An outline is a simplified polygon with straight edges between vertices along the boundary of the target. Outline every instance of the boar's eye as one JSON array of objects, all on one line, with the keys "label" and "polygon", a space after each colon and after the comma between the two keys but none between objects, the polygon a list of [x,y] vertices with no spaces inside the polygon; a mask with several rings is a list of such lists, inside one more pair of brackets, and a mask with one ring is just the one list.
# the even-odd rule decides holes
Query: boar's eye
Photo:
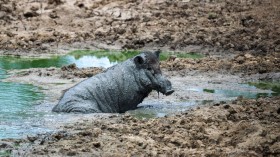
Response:
[{"label": "boar's eye", "polygon": [[155,72],[151,67],[150,67],[148,67],[147,70],[149,70],[154,76]]}]

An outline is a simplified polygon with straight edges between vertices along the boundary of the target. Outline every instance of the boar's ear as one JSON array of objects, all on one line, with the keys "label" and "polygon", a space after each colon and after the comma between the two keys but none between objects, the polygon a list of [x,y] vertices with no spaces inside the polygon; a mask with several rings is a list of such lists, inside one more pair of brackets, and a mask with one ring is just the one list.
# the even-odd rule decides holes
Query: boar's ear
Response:
[{"label": "boar's ear", "polygon": [[133,62],[137,65],[135,66],[142,66],[140,65],[144,64],[144,62],[145,62],[143,57],[141,56],[136,56],[133,60],[135,61]]},{"label": "boar's ear", "polygon": [[157,57],[159,60],[159,56],[161,52],[161,50],[156,50],[154,53]]}]

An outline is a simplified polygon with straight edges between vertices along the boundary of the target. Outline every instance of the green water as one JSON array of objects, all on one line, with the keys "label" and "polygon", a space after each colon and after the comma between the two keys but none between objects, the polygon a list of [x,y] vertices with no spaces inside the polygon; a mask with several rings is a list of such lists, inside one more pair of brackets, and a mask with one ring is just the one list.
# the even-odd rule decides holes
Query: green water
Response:
[{"label": "green water", "polygon": [[[100,51],[84,50],[77,50],[69,53],[69,55],[72,55],[76,57],[74,58],[78,58],[82,57],[86,55],[92,55],[97,57],[98,58],[106,57],[108,58],[110,62],[118,62],[126,60],[129,58],[131,58],[136,55],[140,53],[140,51],[118,51],[114,51],[104,50]],[[167,59],[172,55],[173,55],[179,58],[189,58],[196,59],[203,58],[203,55],[193,52],[188,53],[172,52],[162,52],[160,55],[160,60],[162,61]]]},{"label": "green water", "polygon": [[[52,56],[48,58],[30,58],[20,57],[4,56],[0,57],[0,68],[5,69],[20,69],[37,68],[56,67],[60,67],[74,63],[80,68],[91,67],[102,67],[107,68],[113,65],[128,59],[140,53],[137,51],[108,51],[102,50],[98,51],[86,50],[77,50],[69,53],[69,54],[61,56]],[[162,52],[159,59],[163,60],[167,59],[171,55],[175,55],[181,58],[200,58],[204,56],[194,53],[188,53]]]},{"label": "green water", "polygon": [[265,81],[260,81],[258,82],[249,82],[248,84],[251,86],[253,86],[260,89],[266,90],[270,90],[272,91],[271,95],[268,95],[264,93],[261,95],[266,96],[279,96],[280,94],[280,82],[278,81],[271,81],[273,82]]},{"label": "green water", "polygon": [[[276,83],[266,82],[267,83],[261,82],[250,82],[252,83],[244,84],[234,84],[239,87],[241,88],[239,90],[235,89],[212,89],[196,87],[191,88],[190,90],[199,92],[203,92],[211,94],[220,95],[221,97],[232,98],[236,98],[240,96],[242,96],[246,98],[257,99],[255,98],[266,97],[276,96],[280,95],[280,89],[279,91],[280,83]],[[267,87],[269,84],[269,88],[261,88],[263,87],[261,86],[265,84]],[[257,89],[266,90],[265,92],[263,91],[257,91]]]},{"label": "green water", "polygon": [[7,77],[7,73],[2,69],[0,67],[0,80]]},{"label": "green water", "polygon": [[37,68],[58,67],[60,67],[74,63],[80,68],[96,66],[97,67],[102,67],[106,68],[111,66],[117,63],[118,62],[110,62],[108,58],[106,57],[102,57],[98,58],[94,56],[79,56],[69,55],[66,55],[62,56],[54,56],[47,58],[21,58],[6,56],[8,57],[0,57],[0,67],[4,69],[20,69]]},{"label": "green water", "polygon": [[12,156],[11,155],[11,151],[6,150],[2,151],[0,149],[0,156],[3,157],[1,156],[6,157]]},{"label": "green water", "polygon": [[[254,98],[252,99],[263,97],[279,96],[280,94],[280,82],[279,82],[260,81],[256,82],[250,82],[246,84],[240,85],[243,86],[244,86],[252,90],[257,89],[268,90],[272,92],[252,92],[236,90],[218,89],[202,89],[203,93],[204,92],[216,94],[220,94],[225,96],[226,97],[235,97],[242,96],[246,98]],[[197,89],[200,90],[202,90],[201,89]]]},{"label": "green water", "polygon": [[1,79],[7,77],[6,72],[2,69],[0,69],[0,125],[0,139],[8,137],[11,138],[20,136],[29,129],[23,129],[25,124],[27,120],[39,114],[37,111],[33,110],[32,106],[36,104],[38,101],[43,99],[43,95],[38,88],[32,85],[28,84],[12,83],[6,82],[2,82]]},{"label": "green water", "polygon": [[243,91],[233,90],[229,90],[221,89],[223,90],[215,89],[217,90],[213,89],[203,89],[204,92],[206,92],[210,93],[223,95],[225,97],[233,97],[233,98],[237,97],[242,96],[246,98],[251,98],[253,99],[262,97],[266,96],[265,97],[275,96],[280,94],[278,93],[273,93],[275,92],[267,93],[251,92]]},{"label": "green water", "polygon": [[[106,51],[102,50],[98,51],[84,50],[76,50],[78,51],[73,51],[66,55],[58,56],[53,56],[46,58],[30,58],[22,57],[4,56],[0,56],[0,139],[3,138],[15,138],[20,137],[26,134],[38,133],[49,129],[42,125],[42,117],[55,117],[50,111],[50,107],[46,109],[50,112],[39,111],[35,108],[44,100],[44,96],[38,87],[29,84],[9,83],[1,81],[1,79],[8,77],[7,70],[18,69],[39,68],[56,67],[60,67],[74,63],[80,68],[89,67],[101,67],[106,68],[139,54],[139,51]],[[168,57],[169,53],[162,53],[160,57],[165,60]],[[177,54],[181,57],[186,57],[188,55]],[[196,54],[192,54],[187,57],[196,57]]]}]

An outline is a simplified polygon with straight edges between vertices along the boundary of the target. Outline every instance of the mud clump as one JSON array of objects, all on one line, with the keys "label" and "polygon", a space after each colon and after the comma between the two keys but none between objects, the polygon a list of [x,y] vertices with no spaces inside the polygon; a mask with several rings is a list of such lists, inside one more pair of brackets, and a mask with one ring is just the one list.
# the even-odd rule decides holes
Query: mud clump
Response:
[{"label": "mud clump", "polygon": [[243,54],[236,55],[234,58],[226,58],[208,57],[200,59],[187,59],[181,58],[171,57],[166,61],[162,62],[161,66],[171,71],[176,71],[185,69],[190,70],[198,70],[203,72],[208,71],[213,71],[226,72],[234,74],[238,73],[242,73],[247,75],[259,73],[280,72],[280,57],[279,53],[273,53],[265,55],[254,55],[247,53]]},{"label": "mud clump", "polygon": [[67,66],[63,66],[62,68],[41,68],[24,70],[20,70],[20,72],[13,74],[12,77],[18,77],[30,75],[36,75],[42,77],[46,77],[55,76],[59,78],[65,79],[82,78],[87,78],[95,75],[103,71],[105,69],[95,67],[87,68],[77,68],[75,64],[71,64]]},{"label": "mud clump", "polygon": [[2,0],[0,3],[0,23],[3,27],[4,26],[7,24],[11,24],[12,21],[15,20],[16,15],[14,11],[14,10],[18,9],[16,7],[16,3],[10,0]]},{"label": "mud clump", "polygon": [[280,97],[272,98],[261,98],[254,100],[240,98],[234,101],[217,105],[204,106],[190,111],[167,117],[152,119],[137,119],[127,114],[119,116],[111,116],[111,118],[84,122],[80,122],[66,126],[62,129],[63,131],[55,133],[40,135],[34,142],[21,142],[31,144],[28,149],[19,147],[14,153],[22,153],[27,156],[42,156],[46,155],[57,156],[63,156],[67,155],[82,156],[92,155],[101,156],[101,154],[107,156],[140,155],[155,156],[164,155],[187,156],[191,155],[200,156],[226,156],[230,155],[237,156],[256,156],[260,155],[267,156],[275,156],[280,155],[279,142],[280,134],[279,130],[280,124],[280,116],[277,112],[280,106]]},{"label": "mud clump", "polygon": [[86,78],[91,77],[103,71],[105,69],[95,67],[91,68],[77,68],[75,64],[71,64],[67,66],[63,66],[60,70],[61,70],[61,78],[65,78],[69,79],[77,77],[80,78]]},{"label": "mud clump", "polygon": [[[183,49],[189,46],[202,46],[211,47],[232,52],[239,51],[251,51],[259,53],[279,52],[280,48],[279,38],[280,20],[279,14],[280,2],[271,0],[265,1],[244,1],[236,0],[228,1],[224,0],[220,1],[199,1],[195,0],[187,1],[171,1],[167,0],[159,1],[153,0],[149,1],[113,0],[100,1],[78,0],[73,0],[70,2],[58,0],[39,1],[19,0],[5,0],[0,2],[0,15],[1,29],[5,30],[0,32],[0,50],[14,50],[27,52],[40,53],[46,53],[60,45],[76,46],[72,43],[83,43],[84,47],[92,45],[97,46],[101,45],[114,46],[125,49],[136,49],[146,47],[166,47],[172,50]],[[4,53],[13,53],[10,51]]]}]

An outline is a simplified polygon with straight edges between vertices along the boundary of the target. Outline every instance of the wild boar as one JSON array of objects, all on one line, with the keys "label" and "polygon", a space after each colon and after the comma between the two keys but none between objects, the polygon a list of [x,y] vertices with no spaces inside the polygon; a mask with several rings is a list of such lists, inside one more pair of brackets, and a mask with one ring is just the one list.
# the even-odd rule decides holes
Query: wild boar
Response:
[{"label": "wild boar", "polygon": [[69,112],[92,113],[122,113],[126,111],[136,109],[138,104],[142,102],[145,97],[147,97],[152,90],[156,90],[166,95],[170,95],[174,92],[170,81],[162,75],[160,68],[159,55],[160,51],[151,52],[149,51],[145,51],[132,58],[109,68],[105,71],[81,82],[66,91],[58,103],[53,109],[54,112]]}]

